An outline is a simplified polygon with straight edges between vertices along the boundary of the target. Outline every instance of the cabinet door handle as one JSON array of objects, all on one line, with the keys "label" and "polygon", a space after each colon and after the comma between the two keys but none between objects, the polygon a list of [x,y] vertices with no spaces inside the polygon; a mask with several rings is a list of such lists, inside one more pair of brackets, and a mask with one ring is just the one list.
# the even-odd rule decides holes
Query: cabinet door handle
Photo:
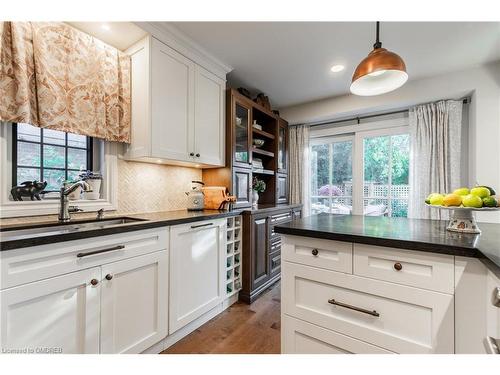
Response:
[{"label": "cabinet door handle", "polygon": [[381,315],[375,310],[369,310],[351,305],[339,302],[334,299],[330,299],[329,301],[328,299],[328,303],[349,309],[366,314],[376,317],[378,317]]},{"label": "cabinet door handle", "polygon": [[108,281],[113,279],[113,275],[109,274],[108,273],[105,277],[107,281],[108,279]]},{"label": "cabinet door handle", "polygon": [[397,262],[394,265],[394,269],[398,271],[402,270],[402,268],[403,268],[401,263]]},{"label": "cabinet door handle", "polygon": [[318,248],[317,250],[316,248],[312,250],[312,255],[314,256],[318,256],[319,250],[318,252]]},{"label": "cabinet door handle", "polygon": [[126,247],[123,245],[120,245],[116,246],[100,250],[93,251],[85,253],[79,253],[76,255],[78,258],[82,258],[88,256],[99,254],[103,253],[118,250],[123,249]]},{"label": "cabinet door handle", "polygon": [[493,295],[493,301],[492,301],[494,306],[499,307],[500,307],[500,287],[496,287],[494,290]]},{"label": "cabinet door handle", "polygon": [[498,340],[497,340],[492,337],[486,337],[484,340],[484,344],[487,354],[500,354],[500,350]]},{"label": "cabinet door handle", "polygon": [[191,229],[202,228],[200,227],[205,227],[213,225],[213,223],[206,223],[208,224],[193,225],[192,224]]},{"label": "cabinet door handle", "polygon": [[194,153],[192,152],[189,154],[192,158],[194,155]]},{"label": "cabinet door handle", "polygon": [[200,154],[198,153],[197,152],[196,157],[200,157]]},{"label": "cabinet door handle", "polygon": [[98,284],[100,282],[96,279],[92,279],[90,282],[92,286],[93,285],[94,286]]}]

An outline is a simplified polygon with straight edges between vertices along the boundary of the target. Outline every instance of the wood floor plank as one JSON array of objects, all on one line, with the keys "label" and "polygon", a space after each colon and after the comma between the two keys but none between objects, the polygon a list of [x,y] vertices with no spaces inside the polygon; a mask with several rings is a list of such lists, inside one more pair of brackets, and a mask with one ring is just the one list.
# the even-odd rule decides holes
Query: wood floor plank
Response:
[{"label": "wood floor plank", "polygon": [[250,305],[238,302],[225,311],[202,326],[166,350],[161,354],[280,354],[280,286],[279,281],[269,289],[256,301]]}]

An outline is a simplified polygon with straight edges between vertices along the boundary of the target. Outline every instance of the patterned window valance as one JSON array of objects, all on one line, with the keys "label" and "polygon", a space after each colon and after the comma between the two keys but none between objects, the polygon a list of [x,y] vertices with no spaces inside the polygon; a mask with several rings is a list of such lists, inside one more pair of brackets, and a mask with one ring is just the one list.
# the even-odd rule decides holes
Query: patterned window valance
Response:
[{"label": "patterned window valance", "polygon": [[35,126],[106,139],[111,141],[130,142],[130,103],[131,99],[130,84],[130,57],[118,50],[98,40],[63,23],[29,22],[0,22],[0,121],[28,123]]}]

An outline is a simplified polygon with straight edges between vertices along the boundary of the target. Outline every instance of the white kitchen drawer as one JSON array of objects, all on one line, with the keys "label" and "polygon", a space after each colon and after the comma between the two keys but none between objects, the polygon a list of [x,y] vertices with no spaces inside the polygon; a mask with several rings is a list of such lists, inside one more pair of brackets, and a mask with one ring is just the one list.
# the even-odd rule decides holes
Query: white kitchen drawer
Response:
[{"label": "white kitchen drawer", "polygon": [[392,352],[350,337],[318,326],[286,315],[282,317],[282,341],[281,352],[284,354],[392,354]]},{"label": "white kitchen drawer", "polygon": [[0,252],[0,290],[18,285],[80,270],[156,251],[168,249],[168,227],[164,227],[117,234],[38,246],[17,249]]},{"label": "white kitchen drawer", "polygon": [[396,283],[431,290],[452,294],[454,293],[454,258],[452,255],[429,253],[376,246],[354,243],[354,256],[353,273],[357,275]]},{"label": "white kitchen drawer", "polygon": [[[282,305],[283,313],[386,349],[399,353],[454,353],[454,300],[452,295],[418,289],[406,286],[290,263],[285,261],[282,265]],[[362,309],[366,312],[356,311],[351,307]],[[348,305],[342,306],[332,304],[332,302]]]},{"label": "white kitchen drawer", "polygon": [[282,235],[282,257],[283,261],[287,261],[314,266],[331,270],[348,273],[352,273],[352,243],[311,238],[298,237]]}]

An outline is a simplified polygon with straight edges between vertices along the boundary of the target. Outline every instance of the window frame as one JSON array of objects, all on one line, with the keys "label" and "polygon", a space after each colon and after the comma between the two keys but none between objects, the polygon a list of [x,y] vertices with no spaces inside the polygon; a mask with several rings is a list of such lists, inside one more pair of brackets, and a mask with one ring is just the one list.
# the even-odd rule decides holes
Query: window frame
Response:
[{"label": "window frame", "polygon": [[[12,124],[0,121],[0,218],[9,218],[29,216],[57,214],[59,203],[57,199],[46,199],[39,201],[36,200],[16,201],[11,200],[10,192],[12,185],[12,132]],[[101,189],[101,198],[96,200],[84,200],[84,199],[72,201],[72,203],[87,212],[93,212],[103,209],[107,211],[112,211],[117,209],[118,203],[118,160],[121,145],[116,142],[109,142],[95,138],[93,146],[93,155],[94,161],[99,163],[98,169],[102,172],[103,178]]]},{"label": "window frame", "polygon": [[[43,174],[44,170],[50,170],[65,171],[65,180],[68,180],[68,171],[72,171],[76,172],[81,170],[68,168],[68,149],[85,150],[86,154],[86,161],[87,169],[93,169],[93,148],[94,141],[92,137],[86,136],[86,146],[85,148],[68,145],[68,132],[62,132],[65,134],[64,145],[44,142],[44,128],[40,128],[40,142],[25,140],[19,140],[17,136],[18,134],[18,123],[12,123],[12,185],[15,186],[22,181],[17,181],[17,172],[18,168],[25,168],[38,169],[40,173],[40,181],[43,181]],[[38,167],[19,165],[18,162],[18,143],[20,142],[34,144],[40,146],[40,166]],[[63,147],[65,154],[65,168],[49,167],[44,167],[44,145]],[[57,190],[45,190],[48,192],[53,192]]]},{"label": "window frame", "polygon": [[[346,134],[330,136],[328,137],[314,138],[310,140],[310,147],[317,145],[322,145],[326,144],[330,145],[334,143],[347,142],[352,142],[351,154],[353,173],[352,180],[353,178],[352,184],[354,189],[354,173],[355,141],[355,134],[351,133]],[[353,196],[320,196],[311,194],[311,186],[309,186],[309,192],[310,190],[309,198],[312,208],[312,198],[327,198],[331,208],[334,199],[350,199],[353,204]],[[332,183],[331,178],[333,177],[331,169],[329,172],[330,176],[330,180],[329,183]],[[330,169],[332,166],[332,160],[330,160]],[[354,193],[353,189],[351,193]]]}]

